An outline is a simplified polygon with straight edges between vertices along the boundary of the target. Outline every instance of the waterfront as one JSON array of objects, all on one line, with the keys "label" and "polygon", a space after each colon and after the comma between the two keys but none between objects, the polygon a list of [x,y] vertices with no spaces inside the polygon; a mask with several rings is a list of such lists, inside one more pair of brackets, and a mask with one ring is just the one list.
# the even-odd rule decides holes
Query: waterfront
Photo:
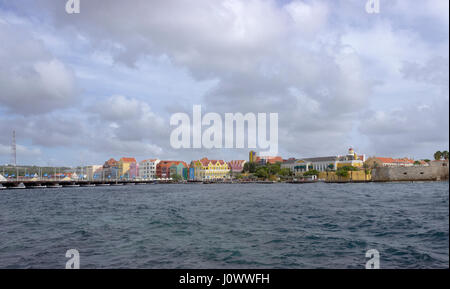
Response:
[{"label": "waterfront", "polygon": [[114,187],[92,187],[28,190],[5,190],[0,193],[0,268],[65,268],[67,249],[78,249],[81,256],[81,268],[365,268],[365,251],[376,248],[380,253],[381,268],[449,268],[449,182],[425,183],[303,184],[250,185],[240,184],[170,184]]}]

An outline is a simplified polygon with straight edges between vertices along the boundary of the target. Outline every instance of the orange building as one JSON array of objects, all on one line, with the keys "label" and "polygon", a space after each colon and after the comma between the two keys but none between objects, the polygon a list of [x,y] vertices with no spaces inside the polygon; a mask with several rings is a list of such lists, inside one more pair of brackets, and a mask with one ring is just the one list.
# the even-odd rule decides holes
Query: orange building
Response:
[{"label": "orange building", "polygon": [[389,167],[400,167],[413,166],[414,164],[414,160],[408,158],[404,158],[396,159],[389,157],[370,157],[366,162],[372,167],[376,166]]},{"label": "orange building", "polygon": [[256,157],[256,161],[257,163],[266,164],[274,164],[278,162],[282,163],[283,161],[282,157],[280,156],[258,156]]},{"label": "orange building", "polygon": [[118,161],[118,166],[117,164],[118,170],[118,176],[121,177],[129,177],[130,175],[130,167],[132,164],[136,164],[136,160],[135,158],[123,157]]},{"label": "orange building", "polygon": [[172,175],[175,174],[179,174],[177,175],[183,176],[183,168],[187,168],[189,166],[183,161],[161,161],[157,164],[156,169],[156,177],[159,178],[170,178],[171,176],[171,166],[172,168]]}]

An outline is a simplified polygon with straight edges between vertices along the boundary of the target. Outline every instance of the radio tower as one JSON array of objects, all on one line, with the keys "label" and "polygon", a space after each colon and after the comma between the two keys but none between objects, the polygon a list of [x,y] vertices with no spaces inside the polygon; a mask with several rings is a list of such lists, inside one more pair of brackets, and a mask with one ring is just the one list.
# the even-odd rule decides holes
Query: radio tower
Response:
[{"label": "radio tower", "polygon": [[16,134],[14,129],[13,131],[12,137],[11,150],[11,163],[15,168],[16,166]]}]

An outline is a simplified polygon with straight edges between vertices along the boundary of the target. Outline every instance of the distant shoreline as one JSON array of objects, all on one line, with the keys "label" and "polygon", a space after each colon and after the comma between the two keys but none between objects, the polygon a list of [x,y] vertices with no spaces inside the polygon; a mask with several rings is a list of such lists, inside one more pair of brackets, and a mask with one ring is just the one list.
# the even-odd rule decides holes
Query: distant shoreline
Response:
[{"label": "distant shoreline", "polygon": [[0,183],[0,189],[3,190],[26,189],[47,189],[85,187],[102,187],[109,186],[114,187],[119,186],[128,187],[134,185],[154,185],[163,184],[186,185],[209,185],[213,184],[230,185],[235,185],[244,184],[249,185],[253,184],[260,185],[264,185],[291,184],[296,185],[321,183],[330,184],[350,184],[373,183],[420,183],[443,182],[449,182],[448,178],[447,180],[420,180],[388,181],[324,181],[320,180],[316,181],[286,181],[282,182],[270,181],[247,181],[237,182],[235,181],[231,182],[227,181],[223,182],[205,181],[189,181],[185,182],[163,181],[107,181],[60,181],[62,182],[54,181],[9,181]]}]

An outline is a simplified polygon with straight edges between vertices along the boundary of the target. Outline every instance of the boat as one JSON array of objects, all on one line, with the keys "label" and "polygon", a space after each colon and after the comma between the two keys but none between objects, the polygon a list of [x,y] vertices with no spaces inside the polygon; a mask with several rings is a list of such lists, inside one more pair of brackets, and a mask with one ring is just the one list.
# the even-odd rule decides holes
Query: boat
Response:
[{"label": "boat", "polygon": [[61,188],[64,186],[57,184],[53,184],[55,185],[48,185],[47,188]]},{"label": "boat", "polygon": [[111,186],[122,186],[125,184],[121,183],[115,183],[111,184]]},{"label": "boat", "polygon": [[81,187],[94,187],[97,185],[93,184],[81,184]]},{"label": "boat", "polygon": [[101,184],[96,184],[96,186],[110,186],[110,184],[108,183],[105,183]]},{"label": "boat", "polygon": [[34,186],[30,186],[27,188],[34,189],[40,189],[47,188],[47,186],[45,185],[32,185]]},{"label": "boat", "polygon": [[6,189],[6,187],[3,187],[1,183],[0,185],[0,190]]},{"label": "boat", "polygon": [[26,189],[26,186],[22,183],[21,182],[18,186],[13,186],[9,188],[13,189]]},{"label": "boat", "polygon": [[63,187],[80,187],[80,185],[78,184],[64,184]]}]

